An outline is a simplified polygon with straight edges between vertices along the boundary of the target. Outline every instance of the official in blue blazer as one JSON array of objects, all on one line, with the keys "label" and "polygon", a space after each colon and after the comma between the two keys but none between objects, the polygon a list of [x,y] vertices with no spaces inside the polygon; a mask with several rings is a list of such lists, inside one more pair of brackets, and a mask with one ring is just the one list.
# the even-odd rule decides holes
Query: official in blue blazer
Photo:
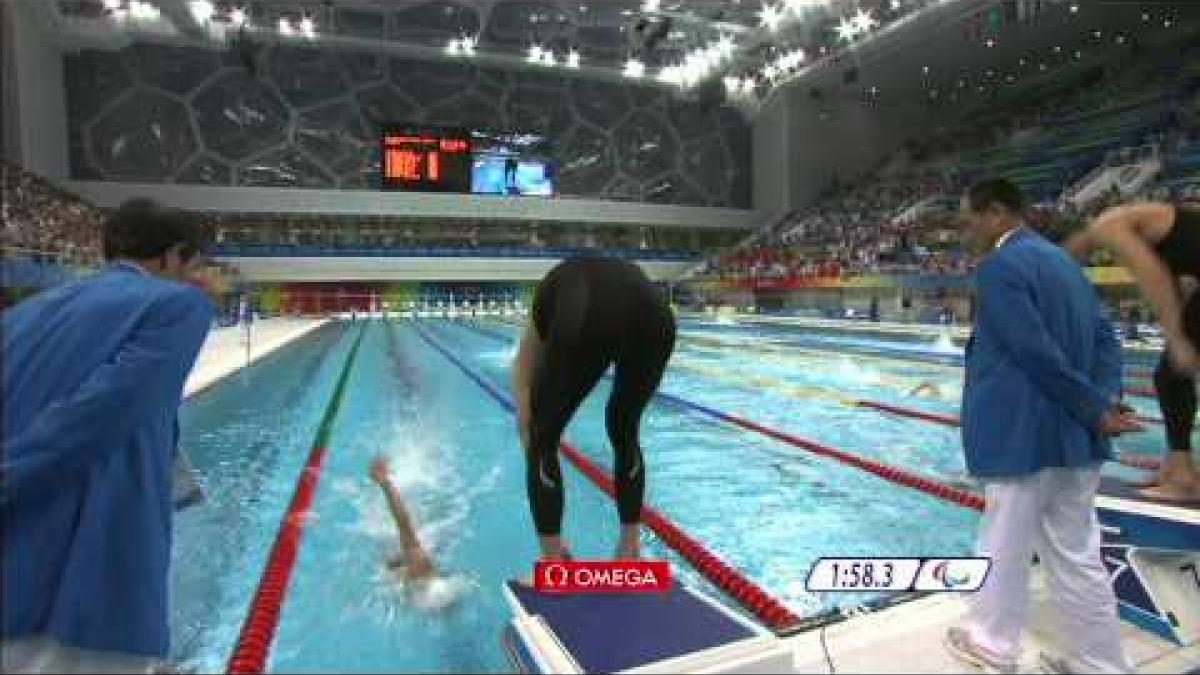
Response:
[{"label": "official in blue blazer", "polygon": [[193,274],[207,242],[201,222],[182,213],[163,209],[146,200],[135,200],[114,211],[103,227],[104,250],[110,266],[96,275],[43,292],[5,311],[2,318],[4,352],[2,478],[3,539],[0,548],[4,650],[10,666],[26,643],[147,657],[165,657],[168,645],[167,609],[172,517],[172,470],[177,438],[177,414],[184,384],[214,318],[214,307],[203,290],[185,281]]},{"label": "official in blue blazer", "polygon": [[1094,288],[1072,256],[1022,224],[1024,201],[1019,189],[1009,181],[993,180],[972,187],[963,202],[964,242],[983,257],[974,279],[978,310],[967,357],[962,407],[962,437],[969,474],[983,481],[987,505],[980,531],[980,553],[993,559],[990,574],[973,600],[966,626],[949,629],[946,643],[953,653],[974,665],[1004,672],[1016,672],[1022,630],[1027,627],[1030,563],[1036,551],[1047,574],[1049,588],[1069,643],[1066,653],[1044,655],[1056,672],[1130,672],[1121,645],[1115,598],[1100,556],[1100,534],[1094,507],[1102,463],[1110,458],[1110,436],[1140,428],[1132,416],[1120,408],[1122,352]]}]

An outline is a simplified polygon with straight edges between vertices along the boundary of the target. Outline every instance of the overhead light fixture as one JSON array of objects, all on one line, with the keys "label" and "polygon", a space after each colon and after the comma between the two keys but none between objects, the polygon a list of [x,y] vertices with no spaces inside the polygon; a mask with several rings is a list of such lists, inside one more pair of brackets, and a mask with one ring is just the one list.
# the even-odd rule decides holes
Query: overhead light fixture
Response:
[{"label": "overhead light fixture", "polygon": [[540,44],[534,43],[528,48],[527,55],[527,61],[531,63],[540,63],[542,58],[543,49]]},{"label": "overhead light fixture", "polygon": [[856,14],[853,21],[860,34],[865,34],[869,32],[878,25],[878,21],[874,17],[869,10],[860,9]]},{"label": "overhead light fixture", "polygon": [[194,19],[198,24],[203,25],[208,24],[211,20],[215,13],[215,6],[208,0],[193,0],[189,5],[189,9]]},{"label": "overhead light fixture", "polygon": [[293,34],[293,28],[290,21],[285,17],[280,17],[278,21],[278,31],[281,35],[290,36]]},{"label": "overhead light fixture", "polygon": [[852,42],[857,36],[859,32],[857,24],[851,18],[843,18],[841,22],[835,27],[839,39],[845,42]]},{"label": "overhead light fixture", "polygon": [[650,13],[658,12],[660,7],[660,0],[644,0],[642,7],[642,11]]},{"label": "overhead light fixture", "polygon": [[568,52],[565,62],[566,67],[576,69],[580,67],[581,57],[580,53],[577,50],[573,49]]},{"label": "overhead light fixture", "polygon": [[461,42],[457,39],[449,39],[444,50],[446,54],[456,56],[461,54]]},{"label": "overhead light fixture", "polygon": [[105,9],[110,12],[114,12],[119,11],[123,8],[123,4],[124,4],[122,0],[104,0],[103,5]]},{"label": "overhead light fixture", "polygon": [[314,39],[316,36],[316,26],[314,21],[310,16],[306,15],[300,20],[300,31],[307,39]]},{"label": "overhead light fixture", "polygon": [[1070,12],[1073,14],[1078,13],[1080,8],[1079,4],[1073,2],[1069,7]]},{"label": "overhead light fixture", "polygon": [[630,58],[625,64],[623,71],[623,75],[628,78],[637,79],[643,77],[645,70],[645,64],[636,58]]},{"label": "overhead light fixture", "polygon": [[784,17],[783,11],[777,6],[773,4],[764,4],[762,8],[759,12],[760,22],[762,26],[766,27],[768,31],[775,32],[779,27]]},{"label": "overhead light fixture", "polygon": [[245,24],[247,19],[245,9],[241,7],[235,7],[230,14],[230,23],[236,27],[240,27]]},{"label": "overhead light fixture", "polygon": [[476,47],[478,40],[477,36],[465,36],[460,39],[460,49],[463,54],[467,56],[474,56],[476,51]]},{"label": "overhead light fixture", "polygon": [[553,51],[550,49],[544,49],[541,55],[540,64],[544,66],[553,66],[557,64]]}]

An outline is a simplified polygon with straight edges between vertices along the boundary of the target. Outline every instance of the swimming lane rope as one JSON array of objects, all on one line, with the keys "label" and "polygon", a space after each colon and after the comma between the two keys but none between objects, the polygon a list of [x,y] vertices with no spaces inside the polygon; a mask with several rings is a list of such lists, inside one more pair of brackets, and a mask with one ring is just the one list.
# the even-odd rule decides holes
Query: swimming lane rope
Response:
[{"label": "swimming lane rope", "polygon": [[[650,506],[643,506],[642,518],[644,524],[656,533],[664,542],[692,564],[703,575],[770,627],[781,630],[795,626],[803,620],[766,591],[715,555],[705,545],[688,534],[660,512]],[[415,322],[413,326],[419,336],[511,413],[516,411],[512,401],[490,381],[472,369]],[[615,485],[610,474],[569,443],[560,443],[561,453],[595,484],[611,497],[615,497]]]},{"label": "swimming lane rope", "polygon": [[229,674],[255,674],[264,672],[278,626],[283,605],[318,485],[323,467],[333,423],[341,406],[347,381],[366,330],[365,326],[359,332],[342,368],[330,401],[327,405],[314,442],[290,503],[286,511],[227,668]]},{"label": "swimming lane rope", "polygon": [[[796,436],[674,395],[659,391],[654,397],[675,405],[734,425],[835,460],[868,472],[893,483],[921,491],[946,501],[977,510],[982,511],[984,506],[983,496],[884,463]],[[510,339],[483,328],[471,326],[482,334],[506,341]],[[896,406],[888,406],[897,410]]]}]

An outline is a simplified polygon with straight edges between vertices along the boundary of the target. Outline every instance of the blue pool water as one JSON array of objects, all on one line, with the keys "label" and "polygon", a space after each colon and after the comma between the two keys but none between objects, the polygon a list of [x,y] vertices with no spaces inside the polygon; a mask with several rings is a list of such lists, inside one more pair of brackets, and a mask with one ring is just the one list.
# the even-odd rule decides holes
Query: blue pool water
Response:
[{"label": "blue pool water", "polygon": [[[508,671],[498,636],[509,615],[499,590],[504,580],[528,574],[537,551],[526,506],[522,454],[509,413],[423,339],[411,321],[331,324],[192,400],[184,407],[182,443],[205,476],[209,500],[177,517],[172,613],[172,656],[206,672],[224,668],[338,373],[358,332],[366,332],[329,445],[329,453],[276,638],[270,669],[283,672]],[[830,555],[961,555],[971,550],[977,514],[681,408],[659,399],[651,404],[642,427],[649,478],[647,500],[802,615],[861,602],[870,596],[810,595],[802,586],[814,559]],[[954,413],[962,372],[949,365],[847,352],[831,341],[796,343],[805,337],[790,329],[709,330],[686,327],[663,385],[664,392],[738,414],[798,435],[946,480],[963,480],[958,430],[841,405],[839,397],[869,398]],[[366,477],[368,463],[377,453],[391,457],[396,479],[439,563],[464,595],[458,604],[440,612],[413,608],[382,566],[396,545],[394,529],[378,489]],[[504,324],[422,320],[419,329],[482,376],[507,390],[517,330]],[[608,557],[615,543],[617,517],[610,500],[572,469],[566,469],[568,502],[565,534],[579,556]],[[568,438],[596,460],[610,465],[603,410],[610,383],[602,381],[568,429]],[[647,555],[671,559],[679,577],[708,589],[700,577],[647,532]],[[943,400],[912,400],[905,393],[922,380],[943,388]],[[1132,437],[1128,449],[1155,452],[1160,442],[1156,433]]]}]

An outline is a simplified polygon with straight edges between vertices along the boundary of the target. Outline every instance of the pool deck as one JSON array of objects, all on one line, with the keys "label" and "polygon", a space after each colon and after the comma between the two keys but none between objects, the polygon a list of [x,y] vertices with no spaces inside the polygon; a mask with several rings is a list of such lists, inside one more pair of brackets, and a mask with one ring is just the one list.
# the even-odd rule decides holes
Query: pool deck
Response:
[{"label": "pool deck", "polygon": [[[914,601],[832,625],[824,629],[830,657],[837,672],[906,673],[948,673],[979,672],[962,664],[949,654],[943,645],[943,635],[948,627],[959,625],[967,606],[961,596],[942,594]],[[1127,655],[1139,673],[1188,673],[1200,667],[1200,642],[1181,647],[1123,622],[1121,628]],[[1038,663],[1038,653],[1060,654],[1054,647],[1059,643],[1053,624],[1049,598],[1035,572],[1032,630],[1025,637],[1019,672],[1043,672]],[[795,655],[795,673],[831,673],[821,642],[820,630],[814,630],[790,639]]]},{"label": "pool deck", "polygon": [[301,319],[279,318],[259,320],[252,327],[251,349],[248,356],[244,328],[239,326],[211,330],[201,350],[195,365],[184,387],[184,398],[190,397],[212,386],[221,380],[325,324],[329,319]]}]

